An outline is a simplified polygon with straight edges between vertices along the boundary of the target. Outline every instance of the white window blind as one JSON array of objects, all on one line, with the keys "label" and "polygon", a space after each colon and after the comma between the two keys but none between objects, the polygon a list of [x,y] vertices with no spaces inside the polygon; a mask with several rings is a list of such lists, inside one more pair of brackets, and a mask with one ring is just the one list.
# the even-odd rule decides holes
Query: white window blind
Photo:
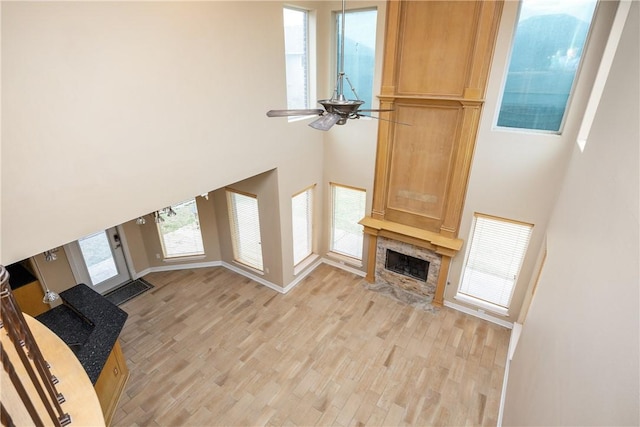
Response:
[{"label": "white window blind", "polygon": [[494,217],[476,213],[467,259],[458,293],[491,304],[508,309],[513,293],[514,288],[528,245],[533,225]]},{"label": "white window blind", "polygon": [[241,263],[261,271],[263,270],[263,264],[259,218],[258,203],[256,196],[247,195],[228,190],[226,191],[227,197],[231,229],[234,258],[237,262]]},{"label": "white window blind", "polygon": [[162,217],[164,221],[157,224],[163,251],[166,258],[185,256],[200,255],[204,254],[203,243],[197,207],[195,199],[192,199],[171,207],[171,212],[176,214],[168,215],[166,213],[161,213]]},{"label": "white window blind", "polygon": [[309,188],[292,197],[292,211],[293,253],[294,265],[298,264],[306,258],[312,253],[312,204],[313,188]]},{"label": "white window blind", "polygon": [[337,184],[331,184],[332,204],[331,239],[331,244],[330,251],[361,260],[363,248],[363,227],[358,223],[365,215],[365,210],[366,194],[365,190],[342,186]]}]

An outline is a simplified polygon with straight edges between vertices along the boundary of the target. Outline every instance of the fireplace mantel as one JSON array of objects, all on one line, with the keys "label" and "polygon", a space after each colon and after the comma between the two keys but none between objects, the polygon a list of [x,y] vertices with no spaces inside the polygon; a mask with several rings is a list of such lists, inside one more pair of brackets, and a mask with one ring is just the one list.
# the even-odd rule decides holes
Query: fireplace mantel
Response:
[{"label": "fireplace mantel", "polygon": [[448,237],[431,231],[386,220],[380,220],[367,216],[358,223],[363,225],[366,234],[386,237],[418,246],[430,249],[439,254],[453,257],[461,249],[463,242],[461,239]]}]

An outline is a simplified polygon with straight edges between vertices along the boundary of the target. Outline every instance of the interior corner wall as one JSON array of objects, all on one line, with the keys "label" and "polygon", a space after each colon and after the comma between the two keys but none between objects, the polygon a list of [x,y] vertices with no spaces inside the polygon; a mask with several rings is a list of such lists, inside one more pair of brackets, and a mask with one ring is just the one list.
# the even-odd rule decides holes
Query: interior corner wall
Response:
[{"label": "interior corner wall", "polygon": [[640,133],[638,119],[640,115],[639,3],[633,1],[584,152],[574,146],[568,172],[548,227],[548,253],[544,268],[510,367],[503,418],[504,425],[640,425],[639,277],[640,189]]}]

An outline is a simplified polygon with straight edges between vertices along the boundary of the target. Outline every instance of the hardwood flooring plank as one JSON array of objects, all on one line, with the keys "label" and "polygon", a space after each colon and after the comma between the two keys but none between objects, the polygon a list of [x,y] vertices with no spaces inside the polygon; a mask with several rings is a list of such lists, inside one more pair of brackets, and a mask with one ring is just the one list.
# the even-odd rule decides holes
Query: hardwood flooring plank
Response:
[{"label": "hardwood flooring plank", "polygon": [[510,330],[447,308],[442,308],[433,313],[415,309],[364,288],[359,276],[322,264],[285,296],[221,267],[151,273],[144,278],[154,285],[153,289],[121,306],[130,315],[120,338],[132,374],[114,417],[114,425],[191,425],[290,426],[325,425],[346,426],[411,425],[496,425]]}]

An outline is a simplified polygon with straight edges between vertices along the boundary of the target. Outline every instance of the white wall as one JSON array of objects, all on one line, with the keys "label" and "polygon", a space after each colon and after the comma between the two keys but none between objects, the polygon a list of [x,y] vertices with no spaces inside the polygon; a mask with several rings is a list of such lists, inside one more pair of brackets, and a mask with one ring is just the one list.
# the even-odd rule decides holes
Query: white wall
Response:
[{"label": "white wall", "polygon": [[638,425],[640,421],[639,347],[640,219],[639,199],[640,185],[640,134],[638,118],[640,114],[639,3],[633,2],[584,153],[574,145],[567,175],[548,227],[548,256],[510,369],[504,414],[504,425]]},{"label": "white wall", "polygon": [[1,262],[7,264],[149,212],[277,167],[288,191],[295,186],[287,181],[296,179],[301,165],[305,165],[305,181],[322,181],[323,134],[307,127],[305,123],[287,123],[286,119],[266,119],[265,111],[286,106],[282,19],[282,2],[2,2],[2,255]]},{"label": "white wall", "polygon": [[535,277],[535,265],[543,240],[549,217],[558,195],[560,184],[566,172],[567,162],[573,146],[585,107],[616,8],[616,2],[602,2],[598,10],[578,81],[561,135],[554,135],[495,128],[500,95],[506,72],[518,10],[518,2],[506,1],[504,7],[491,68],[486,99],[481,118],[459,235],[465,242],[461,251],[452,261],[444,299],[460,305],[465,303],[454,299],[461,278],[474,211],[534,224],[530,245],[518,280],[507,320],[516,321],[531,277]]}]

